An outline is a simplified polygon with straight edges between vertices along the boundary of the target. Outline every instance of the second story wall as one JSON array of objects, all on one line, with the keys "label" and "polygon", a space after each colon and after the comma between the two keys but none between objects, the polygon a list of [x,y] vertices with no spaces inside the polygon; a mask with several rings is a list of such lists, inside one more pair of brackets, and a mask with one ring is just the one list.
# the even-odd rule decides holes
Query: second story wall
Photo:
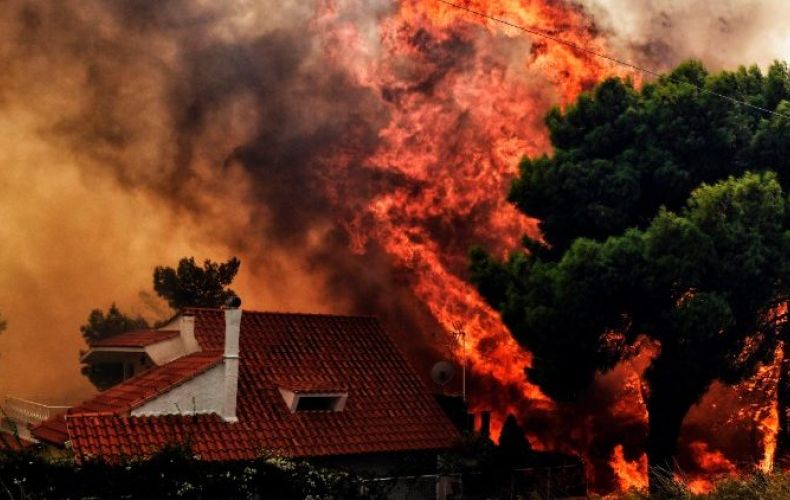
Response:
[{"label": "second story wall", "polygon": [[201,374],[168,391],[132,410],[130,415],[135,416],[151,415],[220,413],[223,405],[224,373],[224,366],[220,363]]}]

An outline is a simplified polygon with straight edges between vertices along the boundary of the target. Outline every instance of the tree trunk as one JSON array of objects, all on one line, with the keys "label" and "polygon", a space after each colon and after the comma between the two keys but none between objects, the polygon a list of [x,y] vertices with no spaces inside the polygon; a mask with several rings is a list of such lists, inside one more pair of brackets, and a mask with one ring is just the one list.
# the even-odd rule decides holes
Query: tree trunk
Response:
[{"label": "tree trunk", "polygon": [[648,436],[647,451],[648,461],[651,471],[651,490],[652,488],[652,473],[656,472],[662,475],[669,474],[675,469],[675,457],[678,439],[684,418],[692,404],[680,404],[676,401],[666,400],[658,401],[651,397],[648,406]]},{"label": "tree trunk", "polygon": [[649,483],[651,492],[656,492],[659,483],[655,477],[671,477],[677,468],[675,458],[678,440],[684,418],[690,409],[706,391],[712,382],[711,378],[693,370],[685,370],[683,365],[674,365],[671,360],[660,355],[652,363],[646,374],[650,389],[646,402],[648,413],[648,436],[647,453],[650,472]]}]

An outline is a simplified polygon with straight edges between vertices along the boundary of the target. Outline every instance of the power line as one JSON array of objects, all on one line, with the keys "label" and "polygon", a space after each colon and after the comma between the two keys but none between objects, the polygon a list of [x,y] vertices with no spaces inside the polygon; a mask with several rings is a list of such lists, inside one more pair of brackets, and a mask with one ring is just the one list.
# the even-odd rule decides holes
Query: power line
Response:
[{"label": "power line", "polygon": [[691,85],[699,91],[743,106],[769,114],[790,119],[789,115],[765,108],[734,97],[711,90],[687,81],[679,80],[655,70],[632,63],[586,47],[540,30],[526,27],[513,23],[447,0],[437,0],[438,2],[469,13],[536,36],[541,37],[577,50],[631,69],[640,72],[657,77],[662,77],[674,83]]}]

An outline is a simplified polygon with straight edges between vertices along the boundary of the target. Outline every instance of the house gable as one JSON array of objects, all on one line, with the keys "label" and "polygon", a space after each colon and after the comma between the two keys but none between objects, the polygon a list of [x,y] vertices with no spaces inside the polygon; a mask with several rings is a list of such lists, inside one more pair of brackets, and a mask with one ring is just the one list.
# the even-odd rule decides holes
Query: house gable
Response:
[{"label": "house gable", "polygon": [[175,414],[194,414],[221,413],[223,401],[224,367],[221,363],[204,372],[172,388],[132,409],[130,413],[133,416],[145,416]]}]

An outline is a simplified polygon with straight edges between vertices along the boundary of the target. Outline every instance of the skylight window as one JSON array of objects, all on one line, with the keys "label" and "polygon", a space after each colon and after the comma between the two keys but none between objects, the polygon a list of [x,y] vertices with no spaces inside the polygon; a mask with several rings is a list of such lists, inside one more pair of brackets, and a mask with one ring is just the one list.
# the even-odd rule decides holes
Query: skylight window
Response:
[{"label": "skylight window", "polygon": [[278,388],[281,394],[285,403],[291,412],[330,411],[343,411],[348,395],[344,392],[298,392],[282,388]]},{"label": "skylight window", "polygon": [[339,406],[342,396],[330,395],[299,395],[297,399],[296,410],[297,412],[304,411],[336,411]]}]

